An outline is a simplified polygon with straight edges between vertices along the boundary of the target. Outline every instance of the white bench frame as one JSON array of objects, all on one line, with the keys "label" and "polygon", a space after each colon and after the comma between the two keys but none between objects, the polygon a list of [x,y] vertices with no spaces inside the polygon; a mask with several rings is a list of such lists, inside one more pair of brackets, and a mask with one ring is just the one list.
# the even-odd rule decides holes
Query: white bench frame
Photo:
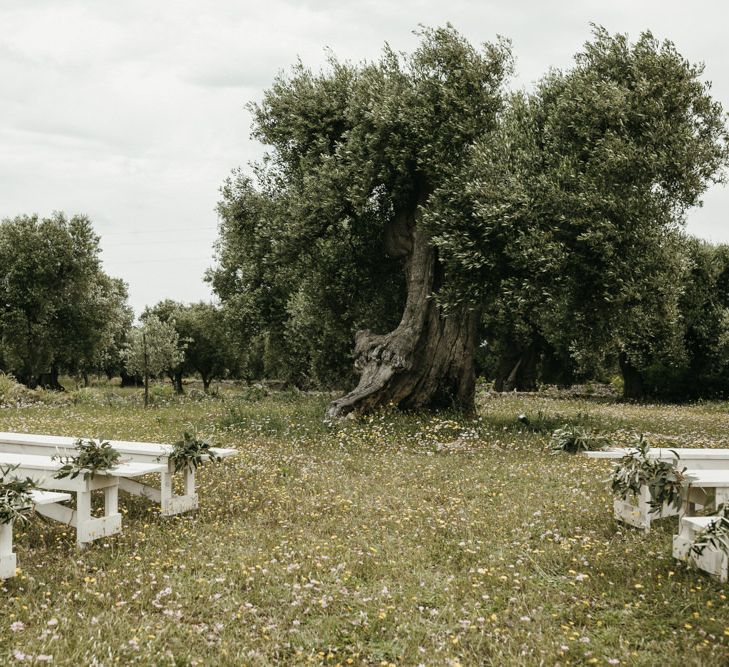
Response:
[{"label": "white bench frame", "polygon": [[[173,484],[175,472],[173,463],[169,458],[174,449],[171,444],[109,440],[112,447],[121,453],[123,458],[138,463],[158,463],[165,467],[160,472],[161,479],[159,488],[144,484],[128,477],[120,477],[119,488],[133,494],[147,498],[159,504],[163,515],[168,516],[198,509],[199,499],[196,490],[195,470],[186,466],[180,473],[183,479],[183,494],[175,494]],[[12,452],[39,455],[59,454],[64,456],[75,455],[77,438],[36,434],[0,432],[0,452]],[[212,452],[221,458],[226,458],[238,454],[236,449],[213,448]]]},{"label": "white bench frame", "polygon": [[[16,576],[17,562],[17,557],[13,550],[13,521],[0,524],[0,580],[10,578]],[[31,505],[19,508],[23,510],[35,508],[37,510],[42,506],[63,502],[71,499],[71,495],[66,493],[36,490],[30,492],[31,498]]]},{"label": "white bench frame", "polygon": [[728,578],[729,560],[725,552],[711,545],[706,545],[701,554],[692,553],[691,549],[699,534],[719,518],[715,516],[705,517],[696,517],[686,516],[680,519],[679,528],[679,533],[673,537],[672,550],[673,557],[684,562],[690,562],[700,569],[719,579],[722,583],[726,583]]},{"label": "white bench frame", "polygon": [[[630,494],[626,499],[615,499],[613,505],[614,519],[649,532],[652,521],[666,517],[678,515],[682,516],[687,513],[687,504],[692,505],[687,514],[695,513],[695,505],[698,504],[695,491],[685,498],[680,512],[673,506],[664,505],[659,513],[651,513],[650,502],[650,493],[644,485],[636,498]],[[672,462],[676,461],[676,452],[679,456],[677,465],[688,468],[685,474],[700,477],[703,471],[726,471],[725,477],[729,481],[729,449],[669,448],[650,448],[649,455],[661,461]],[[596,459],[619,459],[631,452],[637,452],[632,448],[612,448],[605,450],[582,452],[585,457]],[[691,482],[691,488],[695,489],[700,486],[697,482]]]},{"label": "white bench frame", "polygon": [[[20,477],[31,477],[39,488],[48,490],[65,491],[76,495],[76,510],[57,502],[37,506],[38,513],[65,524],[76,528],[78,547],[82,548],[89,542],[121,532],[121,516],[118,510],[118,499],[119,479],[123,477],[135,477],[166,470],[164,466],[158,464],[136,463],[122,463],[103,473],[97,473],[85,480],[83,472],[73,480],[69,477],[56,480],[55,475],[64,464],[47,456],[0,452],[0,466],[18,466],[11,474]],[[91,516],[91,493],[96,490],[104,490],[104,511],[102,516]]]}]

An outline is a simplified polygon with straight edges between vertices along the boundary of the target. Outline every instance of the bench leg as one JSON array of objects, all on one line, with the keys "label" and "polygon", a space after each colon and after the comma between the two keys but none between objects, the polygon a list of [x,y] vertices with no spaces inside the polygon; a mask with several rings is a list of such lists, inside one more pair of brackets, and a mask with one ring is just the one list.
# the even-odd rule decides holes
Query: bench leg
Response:
[{"label": "bench leg", "polygon": [[173,489],[174,472],[161,472],[161,481],[159,489],[149,486],[127,478],[120,478],[119,485],[122,490],[147,498],[159,503],[162,515],[169,516],[196,509],[198,505],[198,498],[195,492],[195,473],[186,470],[183,474],[184,495],[175,495]]},{"label": "bench leg", "polygon": [[185,495],[191,496],[195,495],[195,470],[190,470],[189,468],[185,468],[184,473],[184,489]]},{"label": "bench leg", "polygon": [[0,524],[0,579],[5,579],[16,576],[16,556],[13,552],[13,542],[12,538],[13,524],[11,521],[10,523]]},{"label": "bench leg", "polygon": [[118,487],[116,484],[104,488],[105,500],[105,512],[103,517],[91,517],[91,491],[77,492],[77,515],[76,519],[77,541],[79,548],[83,548],[86,544],[98,539],[121,532],[121,516],[118,512]]},{"label": "bench leg", "polygon": [[161,513],[166,516],[174,515],[188,511],[194,510],[198,508],[198,499],[195,489],[195,471],[190,471],[186,468],[183,472],[183,481],[184,491],[183,495],[175,495],[173,491],[173,472],[162,473]]},{"label": "bench leg", "polygon": [[104,499],[105,515],[108,516],[118,512],[118,486],[116,485],[104,488]]}]

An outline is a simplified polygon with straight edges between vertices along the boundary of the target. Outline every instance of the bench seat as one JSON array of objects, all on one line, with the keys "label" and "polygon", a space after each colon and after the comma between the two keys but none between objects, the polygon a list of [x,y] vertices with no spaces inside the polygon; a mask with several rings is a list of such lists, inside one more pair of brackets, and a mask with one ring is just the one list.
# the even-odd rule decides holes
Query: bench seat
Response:
[{"label": "bench seat", "polygon": [[[199,500],[196,492],[195,471],[187,469],[180,471],[183,479],[183,494],[175,494],[173,484],[175,472],[173,462],[169,459],[175,448],[170,444],[132,441],[108,440],[111,446],[122,454],[122,458],[134,463],[160,464],[165,468],[159,471],[160,483],[158,488],[133,480],[134,475],[121,476],[118,487],[128,492],[145,497],[159,503],[162,515],[173,515],[199,508]],[[65,456],[75,455],[77,438],[73,437],[9,432],[0,432],[0,452],[12,452],[26,454],[47,455],[51,452]],[[239,453],[234,449],[212,448],[212,452],[220,458],[228,458]]]}]

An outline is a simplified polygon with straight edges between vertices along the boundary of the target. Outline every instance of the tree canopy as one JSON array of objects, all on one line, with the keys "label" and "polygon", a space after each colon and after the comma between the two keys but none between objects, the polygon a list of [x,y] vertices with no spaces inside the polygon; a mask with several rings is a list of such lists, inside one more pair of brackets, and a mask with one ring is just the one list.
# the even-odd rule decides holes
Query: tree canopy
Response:
[{"label": "tree canopy", "polygon": [[113,339],[112,329],[123,327],[128,312],[126,287],[123,282],[109,277],[101,270],[99,240],[88,217],[77,215],[67,218],[63,213],[56,213],[49,217],[21,216],[0,222],[0,264],[3,278],[0,284],[0,345],[5,368],[31,387],[43,382],[57,388],[60,367],[69,372],[85,372],[96,366]]},{"label": "tree canopy", "polygon": [[[686,213],[712,183],[721,182],[729,155],[724,113],[702,77],[703,67],[687,62],[671,43],[644,32],[635,43],[598,27],[569,70],[548,72],[531,93],[507,94],[504,84],[512,66],[509,44],[502,41],[476,49],[449,27],[421,30],[421,46],[409,57],[385,48],[380,61],[354,65],[331,58],[328,69],[317,74],[300,64],[274,82],[260,105],[253,105],[254,133],[270,150],[249,172],[238,171],[223,187],[218,269],[209,275],[230,319],[239,329],[294,343],[302,330],[309,375],[317,346],[325,345],[342,366],[346,333],[355,333],[354,363],[361,375],[358,388],[332,405],[331,414],[364,411],[387,402],[409,407],[451,403],[468,409],[473,395],[472,368],[478,339],[502,340],[507,375],[526,368],[544,351],[576,368],[594,367],[612,354],[627,378],[659,353],[665,361],[680,357],[681,277],[689,270],[682,228]],[[370,327],[392,332],[372,335]]]}]

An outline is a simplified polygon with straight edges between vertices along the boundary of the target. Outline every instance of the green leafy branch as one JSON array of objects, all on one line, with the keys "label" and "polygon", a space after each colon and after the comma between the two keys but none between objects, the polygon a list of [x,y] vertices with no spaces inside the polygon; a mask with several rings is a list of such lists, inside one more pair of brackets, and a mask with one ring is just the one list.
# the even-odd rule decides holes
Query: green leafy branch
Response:
[{"label": "green leafy branch", "polygon": [[721,551],[729,557],[729,505],[723,503],[719,506],[717,515],[712,522],[707,525],[707,527],[698,534],[691,547],[690,552],[699,557],[708,546]]},{"label": "green leafy branch", "polygon": [[83,479],[87,480],[98,473],[104,473],[113,468],[120,462],[121,454],[106,441],[90,439],[78,439],[75,444],[78,454],[71,456],[54,456],[53,460],[59,460],[64,464],[57,472],[54,478],[59,479],[67,478],[75,479],[83,472]]},{"label": "green leafy branch", "polygon": [[592,451],[602,449],[610,444],[608,439],[591,430],[575,425],[566,425],[555,430],[552,434],[550,442],[550,448],[556,452],[562,451],[574,454],[584,451]]},{"label": "green leafy branch", "polygon": [[28,507],[32,501],[31,492],[36,486],[34,481],[28,477],[21,479],[11,475],[19,466],[15,466],[0,466],[0,524],[7,524],[19,520],[28,520],[22,511]]},{"label": "green leafy branch", "polygon": [[222,459],[214,451],[211,444],[208,441],[198,438],[196,431],[192,433],[185,431],[181,440],[173,444],[173,450],[168,459],[173,463],[174,471],[178,472],[186,468],[191,472],[198,468],[205,461],[218,462]]},{"label": "green leafy branch", "polygon": [[671,450],[676,460],[672,462],[662,461],[650,455],[650,444],[641,433],[632,449],[614,465],[610,480],[612,493],[624,501],[631,493],[635,499],[644,485],[649,489],[651,513],[659,513],[664,504],[680,509],[683,497],[682,490],[684,485],[693,478],[685,474],[686,468],[679,469],[676,463],[680,457],[676,451]]}]

